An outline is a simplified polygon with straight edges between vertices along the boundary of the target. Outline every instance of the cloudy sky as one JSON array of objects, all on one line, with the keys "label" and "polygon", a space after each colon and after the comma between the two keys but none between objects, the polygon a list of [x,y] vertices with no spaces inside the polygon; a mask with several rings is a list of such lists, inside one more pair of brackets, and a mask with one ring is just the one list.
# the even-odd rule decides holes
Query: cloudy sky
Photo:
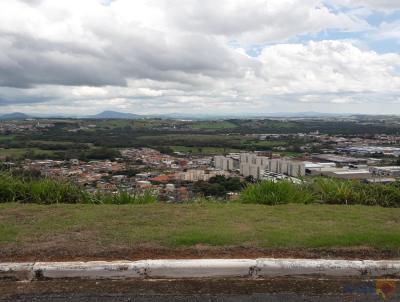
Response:
[{"label": "cloudy sky", "polygon": [[400,0],[107,0],[0,0],[0,113],[19,111],[30,113],[55,114],[89,114],[107,110],[113,110],[136,113],[205,113],[232,114],[309,111],[371,113],[400,113]]}]

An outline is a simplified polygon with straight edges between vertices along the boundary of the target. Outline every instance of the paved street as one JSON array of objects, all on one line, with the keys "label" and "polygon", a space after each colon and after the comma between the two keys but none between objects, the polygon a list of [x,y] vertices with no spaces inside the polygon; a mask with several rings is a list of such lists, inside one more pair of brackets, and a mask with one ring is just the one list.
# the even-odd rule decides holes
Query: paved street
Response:
[{"label": "paved street", "polygon": [[199,301],[215,301],[250,302],[267,301],[275,302],[314,301],[330,302],[337,301],[400,301],[400,282],[389,280],[351,280],[347,279],[335,280],[301,279],[293,278],[291,279],[256,280],[233,279],[154,281],[156,280],[134,281],[81,281],[77,280],[29,282],[16,282],[6,281],[0,282],[0,302],[12,301],[19,302],[40,302],[49,301],[62,302],[83,301],[87,302],[96,301],[135,301],[139,302],[156,301]]}]

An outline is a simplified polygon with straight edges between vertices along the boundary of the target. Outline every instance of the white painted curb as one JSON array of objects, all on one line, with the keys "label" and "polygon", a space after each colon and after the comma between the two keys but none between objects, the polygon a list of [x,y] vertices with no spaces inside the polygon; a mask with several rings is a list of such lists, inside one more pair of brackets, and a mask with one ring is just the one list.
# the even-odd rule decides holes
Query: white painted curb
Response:
[{"label": "white painted curb", "polygon": [[70,278],[93,279],[143,279],[147,278],[160,279],[230,277],[249,277],[253,278],[262,277],[307,276],[344,277],[378,277],[389,276],[395,278],[400,278],[400,260],[396,261],[386,260],[380,261],[366,260],[362,261],[342,260],[327,260],[321,259],[317,260],[297,259],[267,259],[208,259],[186,260],[154,260],[132,261],[117,261],[109,262],[103,261],[81,262],[48,262],[26,263],[0,263],[0,279],[30,280],[39,279],[59,279]]},{"label": "white painted curb", "polygon": [[147,265],[146,276],[153,278],[194,278],[217,277],[250,277],[253,275],[253,271],[257,263],[257,260],[241,259],[199,259],[197,260],[148,260]]},{"label": "white painted curb", "polygon": [[400,261],[381,261],[363,260],[359,261],[345,260],[326,260],[282,259],[258,259],[257,262],[258,276],[272,277],[281,276],[314,275],[340,277],[346,277],[369,276],[373,277],[382,276],[389,276],[400,277]]},{"label": "white painted curb", "polygon": [[33,279],[34,278],[33,263],[0,263],[0,280],[3,279],[29,280]]},{"label": "white painted curb", "polygon": [[56,279],[63,278],[73,278],[96,279],[121,279],[140,278],[144,277],[145,268],[146,266],[145,262],[139,261],[135,262],[127,261],[116,261],[112,262],[96,261],[91,262],[61,262],[57,263],[47,262],[38,262],[33,265],[33,270],[36,278]]}]

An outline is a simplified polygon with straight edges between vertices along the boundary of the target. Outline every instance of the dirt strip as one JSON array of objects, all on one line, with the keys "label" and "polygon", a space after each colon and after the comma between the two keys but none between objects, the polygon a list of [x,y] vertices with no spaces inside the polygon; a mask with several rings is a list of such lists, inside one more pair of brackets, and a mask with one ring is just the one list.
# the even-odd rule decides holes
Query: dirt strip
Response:
[{"label": "dirt strip", "polygon": [[307,249],[268,249],[245,247],[223,247],[197,246],[185,248],[178,248],[152,247],[147,246],[131,248],[121,247],[106,248],[102,249],[98,247],[82,246],[78,244],[74,246],[40,247],[42,246],[30,247],[0,246],[0,262],[48,261],[72,261],[117,260],[170,259],[195,259],[218,258],[222,259],[229,258],[293,258],[316,259],[320,258],[329,259],[372,259],[376,260],[383,259],[395,259],[400,260],[400,250],[378,250],[364,247],[354,248]]}]

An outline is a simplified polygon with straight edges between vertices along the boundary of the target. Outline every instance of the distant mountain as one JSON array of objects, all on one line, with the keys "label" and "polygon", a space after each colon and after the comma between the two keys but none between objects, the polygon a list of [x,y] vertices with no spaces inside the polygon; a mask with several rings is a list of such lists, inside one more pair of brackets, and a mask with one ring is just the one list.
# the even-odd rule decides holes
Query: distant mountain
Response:
[{"label": "distant mountain", "polygon": [[3,114],[5,115],[0,115],[0,120],[22,120],[30,118],[31,117],[23,113],[17,112],[13,112],[15,113]]},{"label": "distant mountain", "polygon": [[100,113],[99,114],[86,116],[85,118],[96,119],[139,119],[145,117],[140,115],[130,113],[126,113],[114,111],[104,111]]},{"label": "distant mountain", "polygon": [[168,119],[179,119],[202,120],[209,120],[232,119],[245,119],[249,118],[253,119],[272,118],[311,118],[332,117],[336,117],[349,116],[350,114],[316,112],[312,111],[307,112],[275,112],[262,114],[258,113],[245,113],[241,114],[237,113],[233,114],[195,114],[175,113],[167,114],[153,115],[150,117],[158,117]]},{"label": "distant mountain", "polygon": [[[238,119],[252,119],[275,118],[323,118],[348,117],[353,116],[358,117],[362,117],[363,115],[357,116],[347,113],[328,113],[309,111],[311,112],[288,112],[258,113],[213,114],[175,113],[153,114],[142,114],[144,115],[107,110],[109,111],[104,111],[98,114],[82,116],[55,114],[33,114],[28,115],[24,113],[18,112],[0,115],[0,120],[21,120],[33,118],[44,119],[56,118],[89,119],[139,119],[154,118],[178,120],[215,120]],[[369,115],[364,115],[364,117],[372,117]]]}]

